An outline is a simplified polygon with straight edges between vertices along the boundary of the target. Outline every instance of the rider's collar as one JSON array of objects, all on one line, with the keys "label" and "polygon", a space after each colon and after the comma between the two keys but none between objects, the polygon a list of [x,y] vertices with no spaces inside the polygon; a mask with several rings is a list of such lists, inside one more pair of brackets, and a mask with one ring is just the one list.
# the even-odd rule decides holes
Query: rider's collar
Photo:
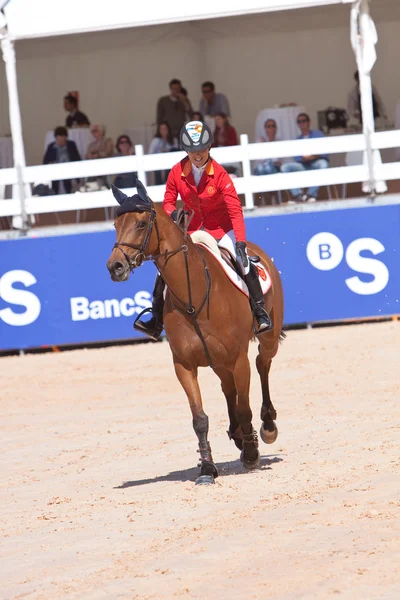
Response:
[{"label": "rider's collar", "polygon": [[[192,164],[189,159],[190,158],[183,159],[187,162],[183,165],[181,176],[184,177],[188,177],[192,171]],[[213,160],[210,156],[205,166],[205,168],[207,175],[212,176],[214,175],[214,169]],[[196,169],[200,169],[197,166]],[[201,170],[204,167],[200,167]]]}]

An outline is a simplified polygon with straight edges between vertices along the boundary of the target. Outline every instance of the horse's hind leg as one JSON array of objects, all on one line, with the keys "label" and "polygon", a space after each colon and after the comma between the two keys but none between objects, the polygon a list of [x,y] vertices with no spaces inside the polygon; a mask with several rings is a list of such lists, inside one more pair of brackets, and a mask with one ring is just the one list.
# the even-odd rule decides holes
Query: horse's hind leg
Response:
[{"label": "horse's hind leg", "polygon": [[258,447],[258,440],[257,435],[252,425],[252,413],[249,400],[250,380],[251,371],[247,353],[242,353],[239,357],[234,367],[233,373],[237,394],[237,403],[236,416],[242,429],[243,437],[243,447],[240,458],[243,465],[248,469],[253,469],[259,464],[260,458]]},{"label": "horse's hind leg", "polygon": [[196,479],[196,484],[205,484],[214,483],[214,478],[218,477],[218,472],[212,458],[211,448],[207,438],[209,426],[208,416],[203,412],[202,400],[197,377],[197,367],[191,367],[184,365],[174,357],[174,365],[176,374],[178,379],[185,391],[189,402],[193,418],[193,427],[199,442],[199,449],[201,460],[201,465],[200,476]]},{"label": "horse's hind leg", "polygon": [[262,389],[262,396],[261,417],[262,423],[260,431],[260,435],[263,441],[268,444],[272,443],[277,439],[278,431],[275,421],[277,417],[277,414],[271,400],[269,386],[269,375],[272,359],[259,345],[258,349],[259,353],[256,360],[256,366],[260,377]]},{"label": "horse's hind leg", "polygon": [[226,399],[229,418],[229,426],[228,435],[230,439],[232,439],[237,447],[242,451],[243,445],[243,437],[242,430],[238,421],[236,413],[237,409],[237,393],[233,374],[228,370],[224,368],[214,368],[214,371],[221,381],[221,387]]}]

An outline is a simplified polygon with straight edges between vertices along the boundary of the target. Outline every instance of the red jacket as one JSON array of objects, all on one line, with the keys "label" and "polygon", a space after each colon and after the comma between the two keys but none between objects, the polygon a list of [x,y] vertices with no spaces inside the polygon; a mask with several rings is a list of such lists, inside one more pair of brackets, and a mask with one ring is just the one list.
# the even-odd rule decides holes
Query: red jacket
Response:
[{"label": "red jacket", "polygon": [[179,193],[186,210],[194,209],[194,215],[189,227],[189,233],[203,228],[217,240],[221,239],[226,233],[233,229],[237,241],[246,241],[244,218],[241,204],[232,181],[225,169],[210,157],[197,189],[193,178],[191,163],[187,157],[173,167],[168,176],[163,204],[164,210],[170,215],[176,208],[176,202]]}]

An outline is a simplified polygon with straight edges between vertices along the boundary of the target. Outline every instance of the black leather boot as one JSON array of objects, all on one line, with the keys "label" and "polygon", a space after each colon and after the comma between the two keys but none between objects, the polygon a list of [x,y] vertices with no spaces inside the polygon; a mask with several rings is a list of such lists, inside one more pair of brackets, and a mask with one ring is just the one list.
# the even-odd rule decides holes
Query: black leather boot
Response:
[{"label": "black leather boot", "polygon": [[253,264],[251,264],[249,273],[243,277],[249,290],[252,309],[258,325],[258,330],[257,334],[271,330],[273,326],[271,319],[265,308],[264,298],[256,269]]},{"label": "black leather boot", "polygon": [[[138,316],[133,325],[136,330],[147,335],[149,337],[155,341],[159,339],[163,330],[163,322],[164,294],[165,283],[160,274],[157,274],[154,287],[153,294],[152,307],[144,309]],[[147,312],[151,312],[152,316],[148,321],[144,321],[140,318]]]}]

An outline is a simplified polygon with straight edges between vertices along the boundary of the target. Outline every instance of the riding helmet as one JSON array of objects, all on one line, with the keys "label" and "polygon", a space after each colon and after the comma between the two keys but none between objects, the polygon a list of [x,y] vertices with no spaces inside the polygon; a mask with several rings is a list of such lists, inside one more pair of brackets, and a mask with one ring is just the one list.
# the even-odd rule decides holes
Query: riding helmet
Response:
[{"label": "riding helmet", "polygon": [[210,129],[206,123],[199,121],[190,121],[183,126],[180,133],[180,144],[183,150],[190,152],[201,151],[211,146],[213,142],[213,135]]}]

